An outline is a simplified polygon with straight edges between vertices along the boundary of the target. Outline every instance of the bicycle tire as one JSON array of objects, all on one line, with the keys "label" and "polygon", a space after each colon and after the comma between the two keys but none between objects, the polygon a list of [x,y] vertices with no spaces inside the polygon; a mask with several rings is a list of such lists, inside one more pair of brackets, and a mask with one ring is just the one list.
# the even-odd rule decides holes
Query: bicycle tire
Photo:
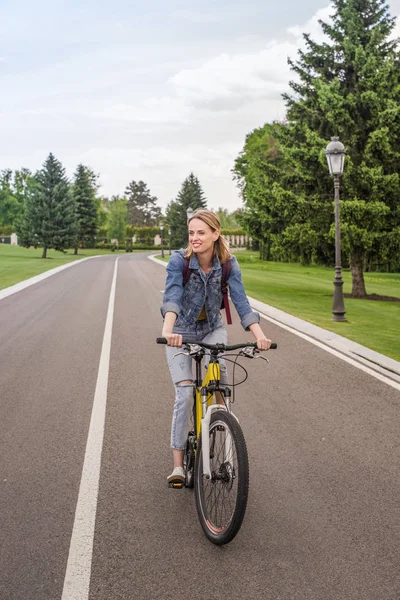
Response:
[{"label": "bicycle tire", "polygon": [[[231,542],[240,530],[245,514],[247,505],[249,481],[249,465],[246,445],[243,433],[239,424],[235,417],[226,411],[219,410],[212,413],[208,434],[210,438],[210,463],[212,478],[207,480],[203,475],[202,438],[206,432],[202,432],[197,446],[194,478],[196,506],[199,519],[203,530],[207,538],[216,545],[223,545]],[[227,444],[228,435],[231,441]]]}]

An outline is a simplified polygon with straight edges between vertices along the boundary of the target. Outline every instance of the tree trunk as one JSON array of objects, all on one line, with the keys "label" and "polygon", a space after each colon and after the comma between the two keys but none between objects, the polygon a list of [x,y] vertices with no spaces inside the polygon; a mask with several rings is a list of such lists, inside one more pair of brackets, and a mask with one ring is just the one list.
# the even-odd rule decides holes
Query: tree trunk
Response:
[{"label": "tree trunk", "polygon": [[357,253],[353,253],[351,256],[351,260],[352,284],[352,297],[357,298],[362,298],[367,295],[365,285],[363,271],[363,258],[361,254]]},{"label": "tree trunk", "polygon": [[78,253],[78,246],[76,246],[74,250],[74,255],[77,255]]},{"label": "tree trunk", "polygon": [[43,249],[42,258],[47,258],[47,246],[45,245],[44,244]]}]

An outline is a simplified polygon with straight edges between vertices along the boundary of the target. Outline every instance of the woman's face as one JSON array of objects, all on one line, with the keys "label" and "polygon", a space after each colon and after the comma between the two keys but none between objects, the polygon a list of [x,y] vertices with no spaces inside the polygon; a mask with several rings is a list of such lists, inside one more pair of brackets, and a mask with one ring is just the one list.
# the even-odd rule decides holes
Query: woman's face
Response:
[{"label": "woman's face", "polygon": [[193,249],[193,252],[197,254],[202,254],[213,249],[214,243],[219,237],[220,233],[218,230],[214,230],[208,225],[200,219],[194,218],[189,222],[188,227],[189,241]]}]

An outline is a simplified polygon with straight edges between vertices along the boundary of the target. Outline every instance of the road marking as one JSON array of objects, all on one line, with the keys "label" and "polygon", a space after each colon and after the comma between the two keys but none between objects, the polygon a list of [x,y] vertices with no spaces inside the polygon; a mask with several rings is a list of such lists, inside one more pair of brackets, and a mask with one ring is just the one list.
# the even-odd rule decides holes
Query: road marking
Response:
[{"label": "road marking", "polygon": [[81,479],[70,546],[63,591],[61,600],[88,600],[89,592],[94,534],[98,494],[106,409],[108,380],[112,331],[118,262],[117,257],[115,264],[104,333],[95,393]]},{"label": "road marking", "polygon": [[400,384],[370,368],[345,355],[334,349],[295,329],[261,313],[260,314],[261,317],[290,332],[326,351],[346,362],[371,375],[377,379],[389,385],[395,389],[400,391]]}]

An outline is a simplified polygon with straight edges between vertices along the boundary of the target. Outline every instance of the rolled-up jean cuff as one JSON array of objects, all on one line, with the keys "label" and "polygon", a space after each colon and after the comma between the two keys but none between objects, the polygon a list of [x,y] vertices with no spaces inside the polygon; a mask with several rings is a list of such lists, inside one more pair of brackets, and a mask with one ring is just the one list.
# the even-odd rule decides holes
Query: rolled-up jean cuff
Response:
[{"label": "rolled-up jean cuff", "polygon": [[173,302],[166,302],[166,303],[162,305],[160,310],[163,317],[164,319],[166,312],[171,312],[176,313],[179,317],[179,315],[181,311],[181,307],[177,304]]},{"label": "rolled-up jean cuff", "polygon": [[252,311],[254,312],[246,314],[244,317],[241,321],[241,324],[243,328],[247,331],[249,331],[249,326],[255,323],[259,324],[260,322],[260,316],[258,312]]}]

